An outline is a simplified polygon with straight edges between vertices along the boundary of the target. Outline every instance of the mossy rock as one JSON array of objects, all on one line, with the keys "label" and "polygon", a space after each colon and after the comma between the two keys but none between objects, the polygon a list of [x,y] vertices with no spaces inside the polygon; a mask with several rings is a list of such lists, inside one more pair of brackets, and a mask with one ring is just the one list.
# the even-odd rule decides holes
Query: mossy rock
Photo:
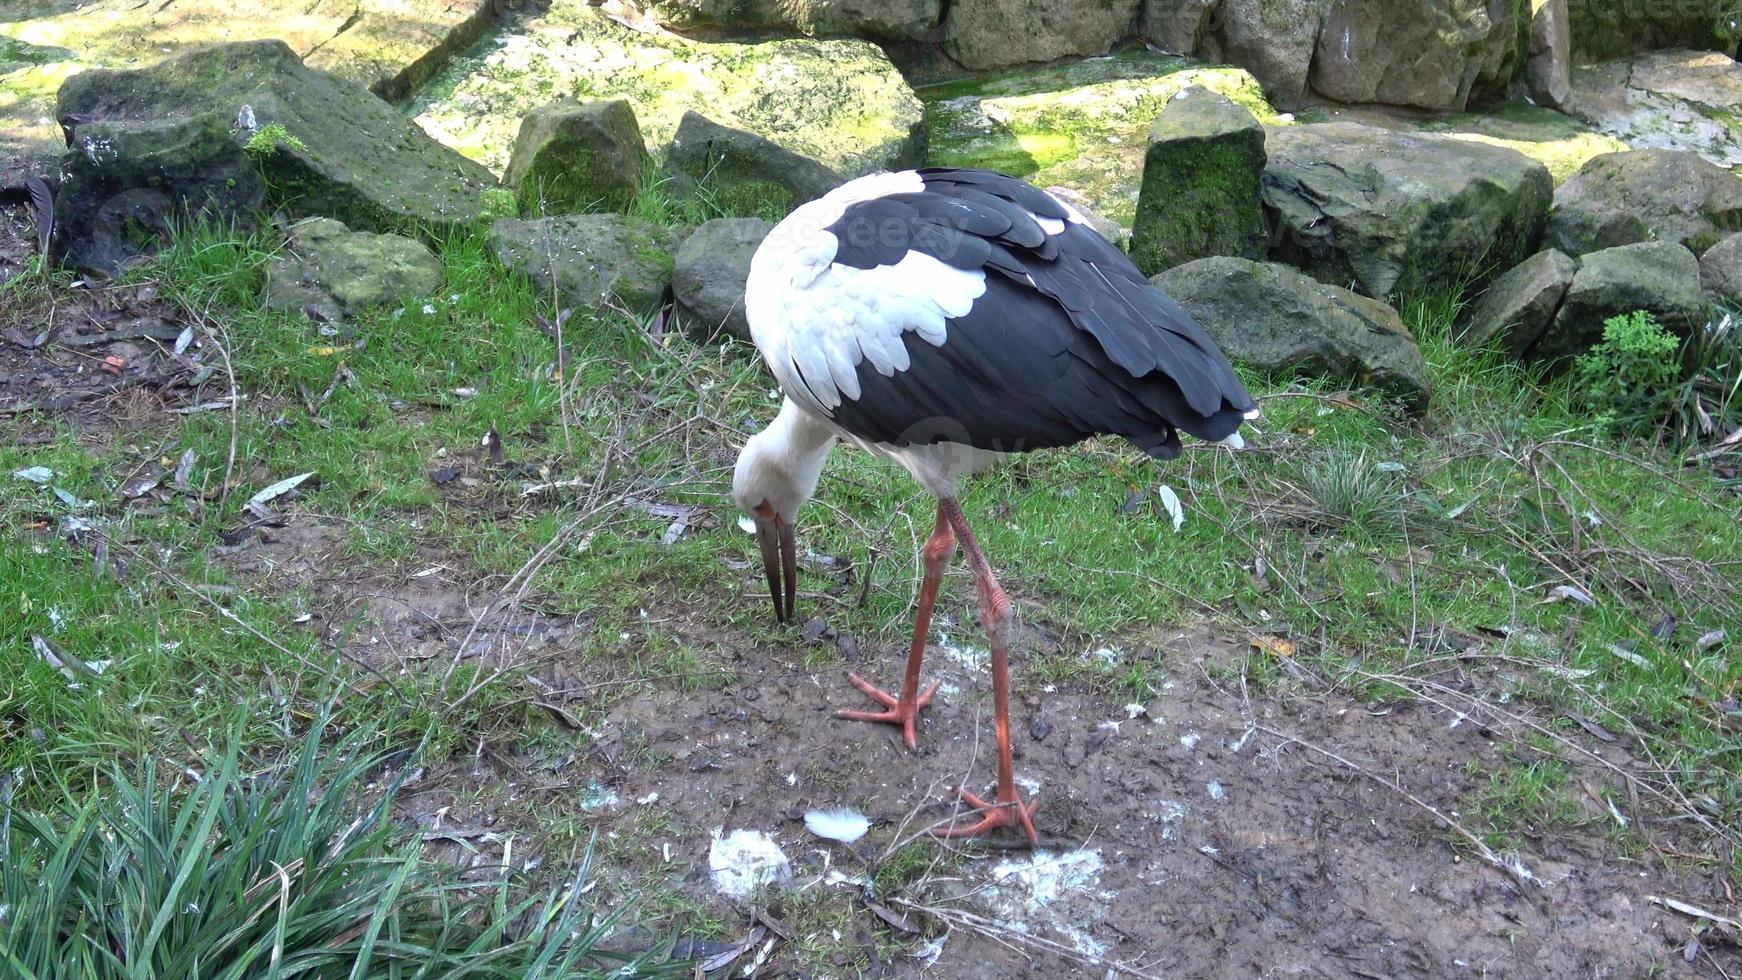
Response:
[{"label": "mossy rock", "polygon": [[1230,257],[1210,257],[1175,267],[1150,280],[1189,312],[1231,359],[1269,373],[1295,372],[1373,387],[1401,400],[1412,412],[1425,412],[1433,393],[1432,378],[1418,345],[1395,309],[1385,303],[1313,279],[1287,266]]},{"label": "mossy rock", "polygon": [[1661,48],[1682,48],[1734,52],[1742,38],[1742,0],[1681,0],[1677,2],[1618,2],[1614,0],[1567,0],[1572,50],[1578,60],[1593,61]]},{"label": "mossy rock", "polygon": [[270,263],[265,299],[269,307],[306,313],[333,322],[365,308],[411,298],[434,295],[442,283],[442,262],[421,242],[398,235],[353,231],[335,219],[313,218],[290,227],[288,249]]},{"label": "mossy rock", "polygon": [[212,111],[237,126],[240,140],[268,127],[280,126],[289,137],[256,158],[266,178],[269,202],[292,216],[321,215],[336,217],[352,226],[388,231],[414,227],[437,229],[471,226],[485,211],[483,192],[497,183],[487,170],[438,144],[392,108],[360,86],[307,67],[284,43],[274,40],[221,45],[189,53],[143,69],[117,70],[95,69],[75,75],[62,86],[58,99],[58,113],[126,121],[160,119]]},{"label": "mossy rock", "polygon": [[503,182],[516,190],[521,214],[576,212],[596,207],[620,211],[640,192],[649,157],[633,108],[623,99],[584,103],[569,98],[538,108],[524,117]]},{"label": "mossy rock", "polygon": [[755,134],[720,125],[695,112],[686,113],[672,142],[662,169],[686,185],[706,186],[714,195],[714,205],[728,214],[778,220],[800,203],[819,197],[843,182],[841,176],[815,160],[793,152]]},{"label": "mossy rock", "polygon": [[1137,211],[1131,234],[1131,258],[1146,276],[1195,259],[1217,255],[1263,258],[1267,244],[1259,182],[1266,161],[1264,129],[1251,112],[1209,89],[1194,87],[1184,90],[1164,109],[1150,130]]},{"label": "mossy rock", "polygon": [[1278,236],[1270,254],[1325,282],[1346,283],[1372,297],[1408,297],[1480,284],[1496,271],[1509,268],[1538,250],[1554,190],[1546,167],[1506,148],[1422,133],[1406,133],[1340,122],[1272,128],[1267,142],[1268,162],[1263,179],[1264,202]]},{"label": "mossy rock", "polygon": [[1552,324],[1528,352],[1528,357],[1562,365],[1602,341],[1606,320],[1638,311],[1648,312],[1666,329],[1683,338],[1705,325],[1705,311],[1698,260],[1691,251],[1674,242],[1643,242],[1584,254]]},{"label": "mossy rock", "polygon": [[927,106],[929,160],[933,165],[983,168],[1019,176],[1041,186],[1060,185],[1077,189],[1096,211],[1123,228],[1130,228],[1135,217],[1149,127],[1176,94],[1193,84],[1214,91],[1269,123],[1279,119],[1254,78],[1242,69],[1212,67],[1147,52],[1126,52],[1115,56],[1056,67],[1007,73],[920,89]]},{"label": "mossy rock", "polygon": [[173,224],[201,216],[246,228],[251,225],[264,196],[258,175],[232,137],[226,116],[211,112],[163,119],[91,121],[78,126],[62,162],[62,182],[56,200],[56,235],[52,250],[56,258],[69,266],[113,274],[154,249]]},{"label": "mossy rock", "polygon": [[1464,311],[1459,324],[1459,342],[1472,347],[1498,346],[1515,357],[1524,357],[1553,322],[1566,291],[1576,275],[1579,265],[1577,260],[1551,247],[1538,253],[1501,275]]},{"label": "mossy rock", "polygon": [[1553,246],[1575,256],[1605,248],[1645,241],[1673,241],[1699,254],[1729,233],[1742,230],[1742,178],[1688,151],[1643,149],[1602,155],[1591,160],[1556,192],[1554,212],[1546,231]]},{"label": "mossy rock", "polygon": [[554,285],[568,303],[591,312],[618,303],[637,313],[648,313],[662,302],[671,285],[674,262],[673,255],[682,237],[676,232],[631,216],[612,214],[575,214],[532,219],[500,219],[492,223],[488,238],[491,249],[506,267],[526,275],[544,290]]},{"label": "mossy rock", "polygon": [[499,172],[507,166],[517,120],[527,107],[568,96],[589,100],[622,99],[632,104],[648,146],[657,152],[672,138],[685,111],[696,110],[723,124],[754,133],[849,176],[918,164],[924,153],[923,108],[890,60],[872,43],[850,40],[784,39],[757,43],[709,42],[668,34],[642,34],[618,23],[582,0],[555,0],[545,12],[525,11],[510,16],[504,34],[477,47],[443,71],[409,107],[419,124],[442,141]]}]

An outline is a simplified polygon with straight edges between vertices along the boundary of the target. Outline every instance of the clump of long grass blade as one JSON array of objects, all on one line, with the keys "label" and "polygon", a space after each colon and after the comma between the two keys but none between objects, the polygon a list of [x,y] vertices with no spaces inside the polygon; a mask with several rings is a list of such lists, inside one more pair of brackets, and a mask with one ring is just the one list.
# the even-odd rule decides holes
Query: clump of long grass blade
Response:
[{"label": "clump of long grass blade", "polygon": [[236,749],[185,785],[148,761],[136,781],[113,769],[105,792],[46,813],[5,810],[0,821],[0,974],[20,980],[203,977],[483,978],[676,976],[678,968],[652,952],[626,953],[605,949],[623,911],[602,912],[583,898],[592,848],[571,883],[540,894],[520,898],[506,873],[493,881],[462,880],[455,870],[421,861],[417,841],[398,834],[388,818],[397,780],[368,802],[364,793],[383,760],[354,736],[323,748],[320,718],[289,763],[259,775],[242,774]]}]

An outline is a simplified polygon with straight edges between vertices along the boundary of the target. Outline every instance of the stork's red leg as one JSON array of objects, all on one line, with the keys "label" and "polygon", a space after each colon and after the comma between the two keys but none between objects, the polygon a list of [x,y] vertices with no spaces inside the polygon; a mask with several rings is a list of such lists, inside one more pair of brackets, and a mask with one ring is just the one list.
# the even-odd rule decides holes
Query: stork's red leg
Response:
[{"label": "stork's red leg", "polygon": [[982,814],[981,820],[969,825],[959,824],[933,831],[939,837],[967,837],[983,835],[1003,826],[1021,830],[1033,846],[1038,846],[1038,838],[1031,819],[1038,804],[1025,804],[1017,794],[1014,780],[1009,709],[1008,642],[1011,619],[1010,600],[997,581],[956,501],[948,497],[940,499],[940,515],[948,519],[973,571],[979,596],[981,616],[988,634],[995,705],[995,736],[997,752],[997,784],[993,800],[989,802],[958,788],[962,800]]},{"label": "stork's red leg", "polygon": [[853,672],[848,675],[850,682],[889,710],[883,711],[838,710],[837,716],[845,719],[888,723],[901,726],[906,745],[911,749],[917,748],[916,723],[918,712],[930,703],[940,684],[935,681],[923,691],[919,691],[920,674],[936,595],[949,559],[955,549],[955,538],[941,502],[934,530],[923,549],[924,574],[920,591],[913,635],[900,697],[891,696]]}]

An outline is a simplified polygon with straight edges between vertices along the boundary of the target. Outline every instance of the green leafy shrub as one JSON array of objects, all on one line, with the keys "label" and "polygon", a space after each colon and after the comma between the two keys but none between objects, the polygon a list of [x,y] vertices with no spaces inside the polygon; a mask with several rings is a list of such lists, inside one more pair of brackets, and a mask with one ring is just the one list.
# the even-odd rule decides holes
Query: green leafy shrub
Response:
[{"label": "green leafy shrub", "polygon": [[1642,434],[1656,429],[1669,412],[1680,364],[1676,355],[1681,342],[1644,310],[1607,319],[1602,342],[1576,359],[1573,375],[1576,397],[1592,410],[1600,427],[1618,433]]}]

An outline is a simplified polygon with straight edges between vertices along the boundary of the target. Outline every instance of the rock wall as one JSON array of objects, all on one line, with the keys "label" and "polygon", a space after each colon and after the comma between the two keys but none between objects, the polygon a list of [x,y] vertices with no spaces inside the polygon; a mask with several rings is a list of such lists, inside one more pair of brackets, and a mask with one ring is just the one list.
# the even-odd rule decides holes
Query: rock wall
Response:
[{"label": "rock wall", "polygon": [[979,71],[1103,54],[1122,43],[1139,40],[1173,53],[1245,68],[1261,81],[1272,100],[1286,109],[1315,100],[1455,111],[1506,100],[1518,84],[1541,104],[1560,105],[1570,65],[1665,47],[1736,52],[1742,40],[1742,0],[950,0],[609,0],[674,30],[712,32],[784,30],[823,36],[859,36],[940,52],[957,68]]}]

